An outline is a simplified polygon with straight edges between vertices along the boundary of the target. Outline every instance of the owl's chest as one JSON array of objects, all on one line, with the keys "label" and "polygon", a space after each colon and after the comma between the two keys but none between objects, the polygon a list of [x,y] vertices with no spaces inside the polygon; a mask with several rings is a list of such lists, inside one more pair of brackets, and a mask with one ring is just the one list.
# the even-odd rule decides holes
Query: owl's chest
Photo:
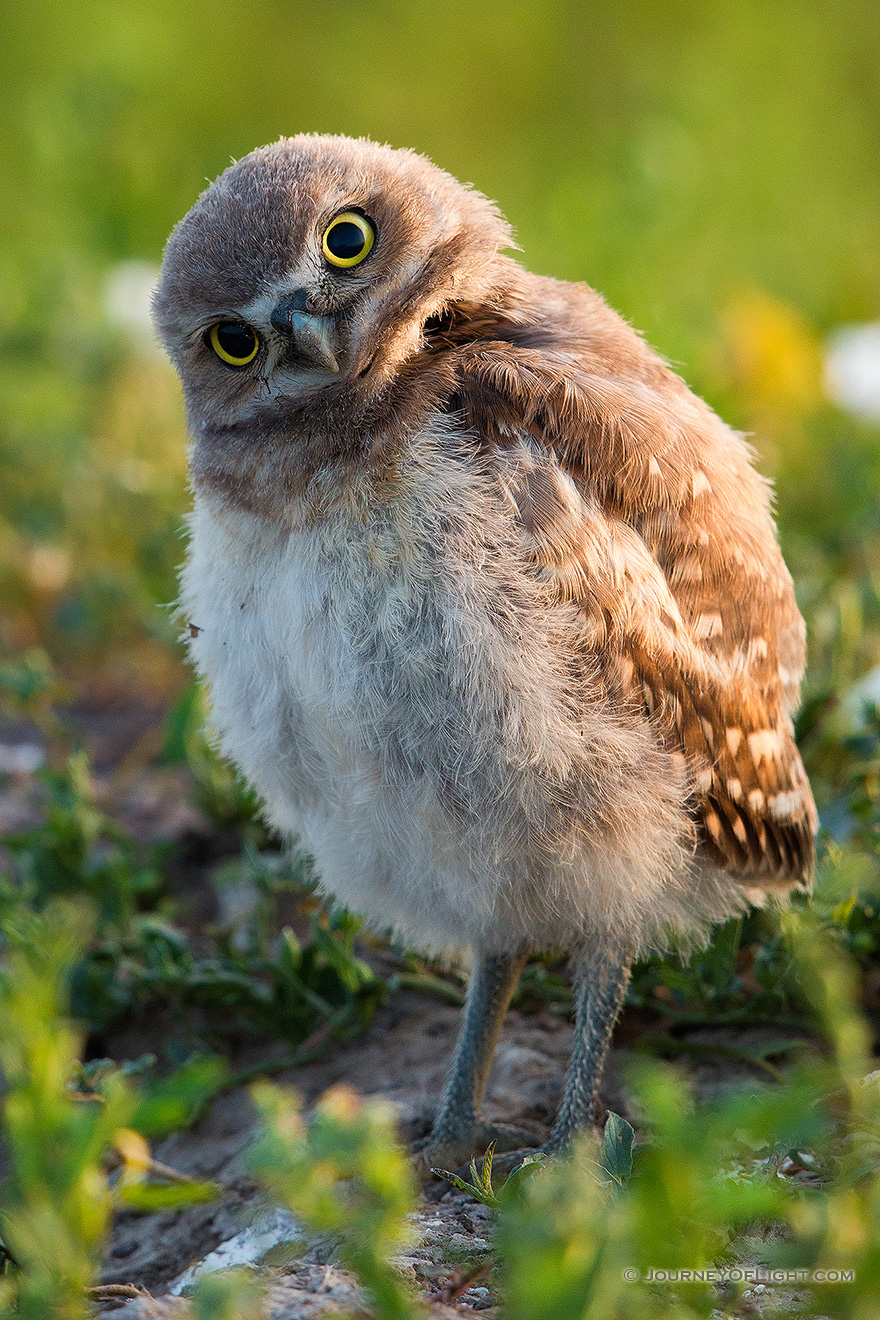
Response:
[{"label": "owl's chest", "polygon": [[189,560],[183,576],[183,602],[197,631],[189,645],[197,667],[210,686],[213,723],[225,751],[262,793],[280,827],[301,830],[303,812],[327,810],[383,792],[389,778],[388,749],[400,741],[394,723],[412,720],[413,699],[440,669],[444,625],[425,604],[437,572],[417,545],[405,544],[387,528],[360,521],[290,532],[241,515],[221,514],[198,505],[193,517]]}]

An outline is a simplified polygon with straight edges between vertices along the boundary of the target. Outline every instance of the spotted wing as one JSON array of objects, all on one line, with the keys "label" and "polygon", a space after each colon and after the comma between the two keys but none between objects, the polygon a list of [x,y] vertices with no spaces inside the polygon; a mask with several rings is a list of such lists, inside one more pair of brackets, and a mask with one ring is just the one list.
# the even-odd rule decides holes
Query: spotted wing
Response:
[{"label": "spotted wing", "polygon": [[459,405],[492,453],[506,498],[521,530],[525,550],[562,600],[577,605],[585,647],[596,656],[617,699],[643,708],[666,744],[686,758],[703,850],[715,864],[736,874],[744,884],[772,890],[810,883],[816,818],[812,795],[794,739],[790,713],[797,701],[804,656],[804,630],[770,516],[768,486],[753,470],[749,448],[665,368],[657,389],[643,379],[613,379],[584,371],[573,376],[570,361],[505,345],[473,348],[463,368]]}]

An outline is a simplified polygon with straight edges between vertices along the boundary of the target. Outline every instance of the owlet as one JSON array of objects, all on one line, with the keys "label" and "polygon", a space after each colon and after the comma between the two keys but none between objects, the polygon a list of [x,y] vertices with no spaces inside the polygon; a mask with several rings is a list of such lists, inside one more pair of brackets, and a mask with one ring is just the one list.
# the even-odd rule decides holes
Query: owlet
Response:
[{"label": "owlet", "polygon": [[[186,394],[194,504],[181,600],[195,625],[191,656],[209,687],[218,744],[261,794],[270,822],[313,854],[324,892],[425,951],[470,946],[474,965],[450,1078],[421,1162],[454,1168],[498,1134],[481,1119],[481,1101],[502,1020],[528,952],[554,946],[573,951],[576,1009],[575,1043],[561,1110],[544,1149],[556,1153],[598,1115],[598,1082],[633,957],[676,935],[691,940],[763,896],[809,885],[816,814],[791,727],[804,660],[804,630],[775,534],[767,482],[756,473],[747,447],[589,286],[534,276],[506,254],[512,233],[493,204],[413,152],[337,136],[296,136],[255,151],[223,172],[175,229],[166,249],[155,317]],[[498,1149],[521,1146],[522,1134],[506,1131]]]}]

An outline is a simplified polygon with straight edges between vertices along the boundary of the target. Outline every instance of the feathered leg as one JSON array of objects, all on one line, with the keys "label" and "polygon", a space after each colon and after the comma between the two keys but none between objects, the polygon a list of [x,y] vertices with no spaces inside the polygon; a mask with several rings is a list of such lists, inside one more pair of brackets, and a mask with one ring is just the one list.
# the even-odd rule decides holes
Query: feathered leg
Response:
[{"label": "feathered leg", "polygon": [[596,955],[583,949],[576,958],[573,983],[576,1012],[575,1037],[562,1105],[551,1135],[543,1149],[547,1154],[558,1154],[567,1150],[578,1133],[598,1119],[600,1111],[598,1092],[612,1034],[626,994],[632,958],[628,949]]},{"label": "feathered leg", "polygon": [[483,1149],[495,1138],[501,1148],[508,1149],[522,1141],[522,1134],[489,1128],[481,1122],[481,1109],[493,1057],[505,1015],[528,955],[526,949],[510,955],[487,954],[476,960],[469,983],[462,1025],[441,1107],[430,1135],[416,1147],[422,1164],[453,1169]]}]

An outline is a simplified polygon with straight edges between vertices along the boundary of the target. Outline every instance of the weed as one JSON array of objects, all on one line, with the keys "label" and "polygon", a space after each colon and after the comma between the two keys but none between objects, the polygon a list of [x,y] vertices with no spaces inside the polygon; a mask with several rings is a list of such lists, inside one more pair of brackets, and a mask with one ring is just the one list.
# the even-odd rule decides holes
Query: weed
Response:
[{"label": "weed", "polygon": [[412,1320],[415,1301],[389,1261],[389,1256],[413,1237],[408,1217],[415,1208],[416,1186],[408,1161],[393,1140],[395,1117],[392,1107],[375,1101],[364,1105],[349,1089],[338,1088],[325,1094],[308,1126],[302,1122],[295,1097],[265,1082],[253,1087],[253,1096],[263,1118],[264,1134],[253,1155],[253,1166],[258,1177],[315,1232],[339,1237],[341,1256],[363,1283],[383,1320]]},{"label": "weed", "polygon": [[[597,1159],[593,1138],[586,1137],[570,1159],[530,1165],[498,1192],[488,1160],[468,1190],[493,1207],[498,1266],[494,1280],[505,1320],[588,1320],[591,1316],[638,1320],[647,1313],[675,1320],[736,1313],[744,1270],[838,1271],[835,1283],[809,1283],[823,1313],[838,1320],[867,1320],[874,1315],[880,1277],[880,1232],[875,1211],[880,1193],[880,1087],[869,1069],[868,1035],[854,1001],[854,966],[820,922],[791,916],[785,929],[829,1046],[824,1056],[803,1056],[782,1085],[738,1088],[698,1107],[685,1082],[668,1064],[636,1063],[629,1083],[642,1117],[643,1142],[634,1153],[630,1126],[611,1115]],[[186,1203],[217,1192],[155,1165],[138,1127],[158,1131],[181,1115],[178,1105],[205,1083],[193,1073],[166,1084],[164,1094],[139,1099],[123,1069],[94,1068],[98,1096],[82,1096],[68,1084],[78,1074],[78,1038],[65,1019],[71,974],[87,934],[81,915],[56,903],[39,915],[22,909],[8,923],[1,993],[0,1054],[10,1084],[3,1114],[12,1172],[4,1194],[4,1238],[14,1263],[0,1282],[1,1302],[26,1320],[82,1317],[114,1203],[144,1208]],[[264,1126],[251,1160],[256,1176],[315,1233],[332,1236],[383,1320],[415,1320],[420,1307],[390,1261],[411,1239],[416,1190],[407,1158],[395,1143],[393,1110],[340,1089],[327,1093],[306,1125],[294,1096],[263,1081],[253,1092]],[[193,1300],[194,1314],[246,1318],[259,1314],[254,1281],[213,1276],[202,1281]],[[106,1154],[113,1149],[119,1170],[110,1181]]]},{"label": "weed", "polygon": [[[149,1106],[139,1103],[122,1069],[109,1070],[102,1078],[100,1094],[81,1095],[69,1083],[80,1070],[81,1037],[68,1020],[71,974],[90,932],[85,911],[55,902],[38,915],[22,907],[5,920],[6,948],[0,981],[0,1054],[7,1088],[3,1103],[3,1131],[11,1169],[1,1198],[4,1249],[14,1265],[0,1281],[0,1303],[25,1320],[86,1320],[86,1295],[95,1272],[114,1206],[161,1208],[212,1198],[218,1189],[154,1166],[144,1137],[127,1125],[149,1114]],[[109,1183],[107,1157],[114,1150],[119,1171],[113,1190]],[[148,1180],[157,1168],[162,1172],[159,1184]]]}]

